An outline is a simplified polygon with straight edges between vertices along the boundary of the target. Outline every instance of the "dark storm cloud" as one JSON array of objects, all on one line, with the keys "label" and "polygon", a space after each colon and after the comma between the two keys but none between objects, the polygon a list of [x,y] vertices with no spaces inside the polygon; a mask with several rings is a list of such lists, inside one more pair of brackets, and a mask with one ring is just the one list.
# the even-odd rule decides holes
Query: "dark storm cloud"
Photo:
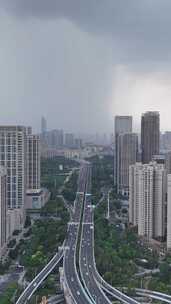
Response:
[{"label": "dark storm cloud", "polygon": [[164,118],[163,123],[164,127],[171,129],[170,123],[171,77],[170,65],[171,59],[171,37],[170,33],[171,23],[171,0],[20,0],[0,0],[0,31],[1,35],[0,44],[0,81],[1,85],[0,96],[0,106],[3,110],[0,117],[1,123],[16,123],[31,124],[38,130],[41,114],[46,115],[50,128],[65,128],[72,131],[112,131],[113,115],[118,114],[134,114],[137,124],[140,120],[139,115],[146,110],[155,109],[161,111]]},{"label": "dark storm cloud", "polygon": [[1,0],[1,3],[8,11],[21,17],[50,18],[63,18],[68,19],[75,23],[84,30],[93,33],[104,35],[112,40],[113,44],[120,45],[120,57],[123,57],[128,60],[141,58],[145,60],[152,61],[156,59],[166,60],[170,59],[171,53],[171,38],[170,34],[171,22],[170,14],[171,10],[171,0]]}]

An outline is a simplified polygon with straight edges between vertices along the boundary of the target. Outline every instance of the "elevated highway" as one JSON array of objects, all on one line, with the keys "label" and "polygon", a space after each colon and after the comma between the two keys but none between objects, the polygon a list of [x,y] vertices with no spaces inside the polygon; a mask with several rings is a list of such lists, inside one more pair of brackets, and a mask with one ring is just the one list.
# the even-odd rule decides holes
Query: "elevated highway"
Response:
[{"label": "elevated highway", "polygon": [[[138,304],[138,302],[107,283],[100,275],[97,270],[94,255],[94,209],[92,204],[91,187],[91,166],[85,161],[80,170],[78,185],[78,189],[74,206],[74,209],[69,223],[68,224],[68,229],[65,241],[59,251],[26,288],[17,301],[16,304],[25,304],[46,278],[60,262],[63,258],[64,280],[64,290],[67,303],[76,304],[108,304],[112,302],[107,298],[107,294],[123,303],[130,304]],[[156,292],[146,290],[136,289],[137,294],[160,300],[167,303],[171,303],[171,296]],[[76,259],[78,246],[79,244],[79,273],[76,265]],[[80,244],[78,239],[80,228],[81,230],[81,239]],[[81,216],[83,210],[83,218]]]}]

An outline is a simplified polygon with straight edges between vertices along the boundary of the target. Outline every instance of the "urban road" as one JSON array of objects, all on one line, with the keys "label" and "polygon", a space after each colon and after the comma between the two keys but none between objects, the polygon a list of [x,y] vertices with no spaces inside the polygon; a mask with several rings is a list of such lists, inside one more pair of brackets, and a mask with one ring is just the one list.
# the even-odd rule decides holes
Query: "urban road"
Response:
[{"label": "urban road", "polygon": [[70,223],[68,225],[68,231],[66,239],[59,253],[56,254],[53,258],[46,266],[34,279],[28,286],[21,295],[15,304],[25,304],[31,297],[40,285],[59,263],[64,255],[63,263],[66,280],[67,286],[71,296],[74,299],[75,303],[90,303],[88,297],[83,288],[80,282],[76,269],[75,261],[76,257],[76,246],[78,234],[79,225],[84,197],[84,195],[88,173],[88,167],[84,164],[80,169],[79,179],[78,184],[78,191],[76,197],[73,216]]},{"label": "urban road", "polygon": [[[23,292],[15,304],[25,304],[31,297],[40,285],[59,263],[63,258],[63,264],[65,283],[69,299],[75,304],[106,304],[111,303],[105,294],[108,293],[123,303],[137,304],[138,302],[119,291],[104,281],[97,271],[94,256],[94,209],[92,204],[91,191],[91,166],[88,162],[83,162],[80,169],[78,185],[78,189],[74,206],[74,211],[68,225],[68,230],[66,238],[63,245],[60,250],[45,267],[34,279]],[[76,261],[78,246],[79,231],[81,228],[81,237],[79,255],[79,274],[76,265]],[[161,300],[165,298],[165,300],[169,301],[168,296],[161,293],[156,296],[159,296]],[[153,292],[149,291],[147,295],[150,297],[154,296]],[[83,209],[83,220],[81,223],[82,207]]]},{"label": "urban road", "polygon": [[94,233],[93,208],[91,202],[91,172],[92,170],[90,164],[89,167],[89,172],[87,181],[85,197],[84,204],[84,208],[82,226],[82,232],[80,246],[80,256],[79,263],[80,271],[82,279],[84,286],[92,301],[99,304],[106,304],[111,303],[102,290],[96,280],[94,274]]},{"label": "urban road", "polygon": [[80,175],[78,187],[78,191],[76,197],[74,211],[73,215],[72,222],[69,223],[68,227],[68,231],[66,243],[65,242],[63,269],[64,267],[64,275],[66,286],[68,293],[68,297],[71,303],[73,302],[82,304],[91,303],[91,302],[80,281],[77,270],[76,265],[77,244],[79,232],[81,218],[82,208],[84,200],[84,195],[86,184],[89,169],[88,166],[83,166],[80,171]]}]

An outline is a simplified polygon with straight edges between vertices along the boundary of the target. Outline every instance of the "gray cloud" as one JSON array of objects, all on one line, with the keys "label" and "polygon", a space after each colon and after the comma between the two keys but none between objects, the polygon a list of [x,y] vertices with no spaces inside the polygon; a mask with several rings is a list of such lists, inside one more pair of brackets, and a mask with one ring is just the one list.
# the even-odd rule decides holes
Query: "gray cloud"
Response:
[{"label": "gray cloud", "polygon": [[65,18],[72,21],[86,31],[102,35],[112,40],[114,45],[120,45],[121,49],[120,52],[121,58],[135,60],[140,58],[146,60],[156,60],[154,59],[166,60],[170,59],[171,40],[170,36],[171,18],[170,20],[171,0],[145,0],[141,1],[133,0],[125,1],[127,0],[72,0],[35,0],[1,0],[1,3],[8,11],[21,17],[36,18],[44,18],[48,19],[57,18]]},{"label": "gray cloud", "polygon": [[1,113],[0,117],[1,123],[18,123],[31,124],[38,130],[41,114],[46,115],[50,128],[61,127],[75,131],[112,131],[112,122],[114,114],[134,114],[138,123],[141,111],[152,109],[162,110],[164,128],[169,127],[170,117],[164,114],[164,109],[170,109],[170,91],[171,81],[170,72],[171,44],[170,33],[171,21],[170,17],[171,5],[171,0],[58,0],[0,0],[0,30],[1,34],[0,47],[0,81],[1,85],[0,98]]}]

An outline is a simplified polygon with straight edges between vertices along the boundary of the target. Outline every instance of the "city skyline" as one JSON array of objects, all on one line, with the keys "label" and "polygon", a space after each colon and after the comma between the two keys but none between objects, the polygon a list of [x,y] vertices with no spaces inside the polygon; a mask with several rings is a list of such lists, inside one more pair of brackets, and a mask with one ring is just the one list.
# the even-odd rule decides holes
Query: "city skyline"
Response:
[{"label": "city skyline", "polygon": [[0,292],[0,303],[32,304],[62,303],[69,304],[110,304],[114,303],[133,304],[163,302],[171,303],[171,101],[171,41],[170,37],[171,19],[171,0],[4,0],[0,0],[0,81],[1,85],[0,96],[1,113],[0,118]]},{"label": "city skyline", "polygon": [[[62,125],[55,125],[51,127],[48,120],[46,116],[39,117],[39,118],[41,121],[41,118],[45,118],[47,125],[47,132],[52,131],[61,130],[65,133],[73,133],[73,134],[81,137],[82,136],[87,136],[100,135],[100,136],[104,135],[111,136],[113,133],[113,127],[115,128],[114,123],[115,125],[115,117],[120,116],[124,116],[123,117],[127,116],[131,116],[132,118],[132,132],[139,134],[141,133],[141,119],[143,114],[147,112],[158,112],[160,116],[160,133],[164,134],[165,132],[166,134],[171,132],[171,126],[170,124],[170,128],[166,129],[163,127],[162,123],[162,119],[160,111],[157,111],[154,106],[154,108],[153,109],[147,108],[147,111],[146,111],[139,113],[138,114],[138,121],[135,121],[135,116],[132,115],[128,112],[123,115],[122,114],[122,112],[115,113],[117,114],[112,117],[112,122],[110,130],[107,131],[103,130],[102,130],[98,132],[98,130],[89,130],[89,132],[83,131],[85,130],[81,131],[75,130],[71,128],[66,128]],[[35,131],[39,134],[41,134],[41,122],[40,120],[39,122],[39,128]]]}]

